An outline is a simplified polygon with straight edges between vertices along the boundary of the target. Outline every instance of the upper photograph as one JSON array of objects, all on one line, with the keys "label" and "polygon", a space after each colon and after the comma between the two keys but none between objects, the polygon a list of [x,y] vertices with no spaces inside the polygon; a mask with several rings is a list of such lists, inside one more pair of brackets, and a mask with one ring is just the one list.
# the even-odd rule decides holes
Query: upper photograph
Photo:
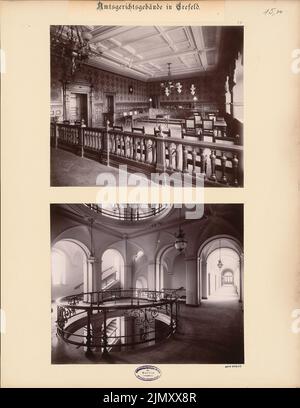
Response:
[{"label": "upper photograph", "polygon": [[164,185],[206,187],[243,187],[244,182],[243,159],[243,78],[244,62],[243,55],[244,29],[240,26],[74,26],[50,26],[51,82],[50,130],[51,154],[51,186],[61,186],[146,185]]}]

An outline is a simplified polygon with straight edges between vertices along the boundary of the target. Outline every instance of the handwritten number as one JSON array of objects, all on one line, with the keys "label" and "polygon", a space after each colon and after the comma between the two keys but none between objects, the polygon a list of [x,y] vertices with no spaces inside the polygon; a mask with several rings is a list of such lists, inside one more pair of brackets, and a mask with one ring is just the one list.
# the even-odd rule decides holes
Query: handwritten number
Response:
[{"label": "handwritten number", "polygon": [[270,16],[274,16],[280,14],[284,13],[283,12],[283,10],[275,8],[269,8],[271,9],[266,9],[264,12],[265,15]]}]

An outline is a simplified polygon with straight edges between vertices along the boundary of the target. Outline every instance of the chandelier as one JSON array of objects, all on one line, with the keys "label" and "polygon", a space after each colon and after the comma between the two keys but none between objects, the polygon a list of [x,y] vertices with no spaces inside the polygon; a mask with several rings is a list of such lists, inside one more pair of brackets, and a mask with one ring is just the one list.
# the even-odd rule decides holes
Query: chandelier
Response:
[{"label": "chandelier", "polygon": [[176,239],[174,245],[176,250],[180,251],[178,252],[181,253],[187,246],[187,240],[185,239],[185,235],[180,225],[178,234],[175,234]]},{"label": "chandelier", "polygon": [[190,87],[191,95],[193,95],[194,96],[196,92],[196,88],[194,84],[191,84],[191,89]]},{"label": "chandelier", "polygon": [[82,63],[88,59],[91,54],[97,54],[91,49],[90,42],[92,38],[92,34],[83,27],[71,25],[69,26],[64,25],[60,26],[54,26],[51,30],[51,55],[56,58],[56,62],[60,62],[62,64],[64,72],[67,76],[73,76],[76,71],[78,70]]},{"label": "chandelier", "polygon": [[217,265],[219,269],[222,269],[223,265],[221,258],[221,240],[219,240],[219,259]]},{"label": "chandelier", "polygon": [[171,78],[171,63],[167,63],[168,67],[168,79],[165,81],[161,82],[161,88],[163,89],[166,96],[169,96],[173,90],[178,90],[176,91],[180,94],[182,91],[182,84],[179,82],[173,82]]},{"label": "chandelier", "polygon": [[90,254],[88,258],[88,262],[93,263],[99,262],[98,261],[94,253],[93,233],[93,225],[95,221],[94,218],[88,218],[88,220],[90,224]]}]

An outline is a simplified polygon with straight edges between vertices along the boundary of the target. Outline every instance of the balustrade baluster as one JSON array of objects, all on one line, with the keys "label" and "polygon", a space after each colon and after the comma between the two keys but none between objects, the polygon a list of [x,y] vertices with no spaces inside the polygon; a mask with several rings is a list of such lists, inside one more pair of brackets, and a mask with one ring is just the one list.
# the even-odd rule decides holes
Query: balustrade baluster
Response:
[{"label": "balustrade baluster", "polygon": [[169,143],[168,147],[169,153],[169,168],[172,172],[173,170],[173,154],[175,151],[176,150],[172,148],[172,143]]},{"label": "balustrade baluster", "polygon": [[176,149],[175,152],[175,167],[176,171],[180,171],[180,147],[177,143],[175,146],[176,146],[175,149]]},{"label": "balustrade baluster", "polygon": [[232,160],[233,174],[233,182],[234,186],[238,186],[239,185],[238,178],[238,169],[239,161],[236,154],[234,154],[234,156]]},{"label": "balustrade baluster", "polygon": [[123,137],[121,134],[119,139],[120,145],[119,143],[120,150],[120,156],[123,156]]},{"label": "balustrade baluster", "polygon": [[114,152],[117,156],[118,152],[118,135],[116,134],[114,134],[115,142],[115,150]]},{"label": "balustrade baluster", "polygon": [[201,148],[200,151],[200,169],[202,174],[205,174],[206,172],[206,156],[204,154],[204,149]]},{"label": "balustrade baluster", "polygon": [[124,157],[127,158],[127,136],[123,136],[123,140],[124,152]]},{"label": "balustrade baluster", "polygon": [[129,136],[129,146],[130,154],[129,152],[130,156],[129,155],[130,159],[133,159],[134,155],[134,141],[132,136]]},{"label": "balustrade baluster", "polygon": [[210,180],[215,181],[217,180],[216,173],[216,155],[214,150],[211,150],[210,158],[211,162],[211,173]]},{"label": "balustrade baluster", "polygon": [[226,169],[226,163],[227,159],[224,153],[225,152],[222,152],[221,161],[222,175],[221,179],[221,183],[226,184],[227,184]]},{"label": "balustrade baluster", "polygon": [[85,130],[82,128],[80,131],[80,153],[81,157],[84,157],[84,138]]},{"label": "balustrade baluster", "polygon": [[123,134],[121,137],[122,141],[122,156],[125,157],[126,157],[126,138]]},{"label": "balustrade baluster", "polygon": [[152,140],[152,164],[156,164],[157,158],[157,151],[156,147],[157,149],[157,144],[155,140]]},{"label": "balustrade baluster", "polygon": [[196,165],[197,153],[195,147],[194,147],[192,151],[192,171],[194,175],[196,172]]},{"label": "balustrade baluster", "polygon": [[144,162],[144,138],[142,138],[144,137],[140,138],[140,161],[143,162]]},{"label": "balustrade baluster", "polygon": [[129,158],[131,157],[131,149],[130,142],[130,138],[127,134],[126,139],[126,157]]},{"label": "balustrade baluster", "polygon": [[138,148],[137,143],[137,138],[135,137],[133,137],[134,149],[133,158],[136,162],[137,158],[137,152]]},{"label": "balustrade baluster", "polygon": [[184,173],[188,173],[188,151],[186,146],[184,144],[182,148],[183,158],[183,171]]},{"label": "balustrade baluster", "polygon": [[146,139],[145,148],[145,162],[148,163],[149,163],[149,156],[150,140],[148,139]]}]

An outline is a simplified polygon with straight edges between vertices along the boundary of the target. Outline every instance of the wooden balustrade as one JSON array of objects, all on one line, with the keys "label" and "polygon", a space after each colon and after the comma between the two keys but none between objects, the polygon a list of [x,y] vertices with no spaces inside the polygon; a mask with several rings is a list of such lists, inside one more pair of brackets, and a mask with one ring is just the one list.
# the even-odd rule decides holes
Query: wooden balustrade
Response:
[{"label": "wooden balustrade", "polygon": [[243,186],[243,147],[238,145],[222,143],[222,139],[215,142],[191,141],[184,139],[155,135],[127,132],[116,129],[94,128],[51,123],[51,146],[67,148],[82,156],[90,156],[105,164],[109,164],[116,167],[121,164],[126,164],[129,171],[136,171],[141,172],[149,176],[153,173],[166,172],[170,174],[176,172],[189,174],[193,180],[199,176],[204,177],[205,185],[214,185]]}]

